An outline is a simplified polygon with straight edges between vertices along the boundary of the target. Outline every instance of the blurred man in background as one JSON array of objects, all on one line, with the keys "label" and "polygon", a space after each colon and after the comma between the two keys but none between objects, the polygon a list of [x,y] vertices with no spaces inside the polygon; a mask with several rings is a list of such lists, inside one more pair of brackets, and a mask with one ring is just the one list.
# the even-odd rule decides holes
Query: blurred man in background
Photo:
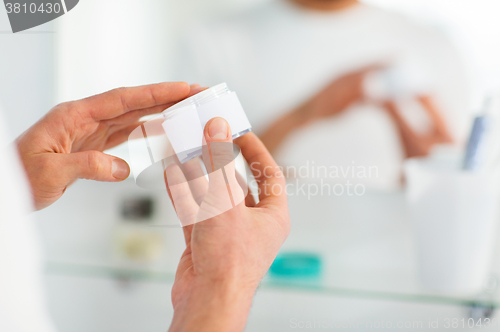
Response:
[{"label": "blurred man in background", "polygon": [[[211,85],[225,81],[233,90],[237,91],[254,128],[268,148],[283,165],[301,166],[324,165],[376,167],[378,171],[375,177],[354,180],[379,189],[399,187],[402,160],[407,157],[427,155],[436,144],[460,142],[464,139],[468,100],[466,79],[460,58],[446,38],[436,30],[413,23],[406,17],[364,4],[357,0],[274,0],[237,15],[196,27],[183,39],[182,76]],[[392,92],[379,94],[377,98],[367,93],[366,78],[385,71],[393,71]]]}]

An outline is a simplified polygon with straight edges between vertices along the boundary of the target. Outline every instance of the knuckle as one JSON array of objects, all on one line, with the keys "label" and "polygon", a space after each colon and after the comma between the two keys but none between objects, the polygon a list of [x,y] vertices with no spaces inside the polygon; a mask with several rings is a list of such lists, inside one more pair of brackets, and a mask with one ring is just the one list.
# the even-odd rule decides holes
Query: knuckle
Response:
[{"label": "knuckle", "polygon": [[116,94],[120,99],[120,101],[122,105],[123,110],[127,111],[130,109],[128,104],[124,97],[127,91],[127,88],[123,87],[120,87],[113,90],[112,89],[112,93]]},{"label": "knuckle", "polygon": [[102,170],[102,167],[98,153],[95,151],[89,151],[87,154],[87,160],[88,172],[87,176],[91,179],[95,179]]}]

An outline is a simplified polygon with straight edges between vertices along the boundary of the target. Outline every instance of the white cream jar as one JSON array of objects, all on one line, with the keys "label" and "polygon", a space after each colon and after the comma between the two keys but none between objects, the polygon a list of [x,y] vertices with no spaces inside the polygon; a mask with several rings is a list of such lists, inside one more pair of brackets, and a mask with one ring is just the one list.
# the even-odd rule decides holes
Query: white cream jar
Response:
[{"label": "white cream jar", "polygon": [[234,139],[243,135],[251,131],[251,126],[235,92],[229,90],[226,83],[222,83],[213,87],[203,91],[172,106],[163,112],[164,121],[162,125],[175,152],[180,162],[183,163],[202,154],[203,129],[208,121],[215,117],[220,117],[225,119],[229,123]]}]

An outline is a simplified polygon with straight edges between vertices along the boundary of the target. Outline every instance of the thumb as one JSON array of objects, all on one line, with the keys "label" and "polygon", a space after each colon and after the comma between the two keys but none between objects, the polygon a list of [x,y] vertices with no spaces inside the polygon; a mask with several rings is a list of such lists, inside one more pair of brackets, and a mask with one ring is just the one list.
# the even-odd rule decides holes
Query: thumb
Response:
[{"label": "thumb", "polygon": [[222,213],[244,201],[244,193],[237,180],[235,166],[234,146],[230,127],[226,120],[219,118],[214,118],[208,122],[205,128],[204,133],[203,159],[209,178],[209,186],[207,194],[201,207],[203,213],[205,207],[210,206],[211,216]]},{"label": "thumb", "polygon": [[205,127],[203,141],[203,160],[208,174],[215,172],[226,167],[234,167],[234,158],[232,136],[230,127],[226,120],[222,118],[214,118],[208,122]]},{"label": "thumb", "polygon": [[98,151],[83,151],[85,152],[72,153],[65,156],[65,166],[64,170],[68,174],[64,174],[74,180],[78,178],[100,181],[111,182],[123,181],[129,176],[130,172],[129,165],[124,160]]}]

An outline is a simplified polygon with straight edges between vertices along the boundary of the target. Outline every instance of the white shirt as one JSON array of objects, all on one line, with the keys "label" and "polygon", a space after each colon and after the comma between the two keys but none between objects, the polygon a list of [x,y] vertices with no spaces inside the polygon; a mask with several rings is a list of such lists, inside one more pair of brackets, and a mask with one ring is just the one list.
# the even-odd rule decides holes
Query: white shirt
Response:
[{"label": "white shirt", "polygon": [[23,173],[23,169],[14,148],[7,140],[6,127],[0,118],[0,237],[0,331],[25,332],[47,332],[53,330],[44,302],[41,267],[40,248],[34,224],[30,214],[32,210],[27,182]]},{"label": "white shirt", "polygon": [[[242,14],[196,27],[183,41],[180,75],[176,78],[208,86],[226,82],[232,90],[236,91],[255,131],[260,134],[273,121],[325,87],[341,75],[371,64],[392,61],[409,64],[425,72],[433,86],[433,94],[441,108],[452,132],[460,140],[465,136],[468,104],[466,77],[459,57],[446,38],[434,30],[414,23],[404,16],[366,5],[358,5],[340,12],[324,13],[301,9],[285,1],[271,1]],[[392,188],[400,182],[403,154],[395,126],[386,113],[376,106],[359,103],[339,116],[322,121],[291,135],[280,149],[277,158],[283,165],[324,165],[377,167],[379,177],[362,180],[369,185],[380,188]]]}]

